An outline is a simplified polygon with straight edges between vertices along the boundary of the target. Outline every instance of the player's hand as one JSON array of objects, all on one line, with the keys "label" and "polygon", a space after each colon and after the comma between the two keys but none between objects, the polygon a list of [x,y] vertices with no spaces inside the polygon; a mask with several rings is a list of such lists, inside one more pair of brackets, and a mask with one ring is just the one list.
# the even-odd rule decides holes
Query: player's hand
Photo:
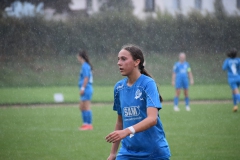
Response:
[{"label": "player's hand", "polygon": [[175,86],[175,81],[172,81],[172,86]]},{"label": "player's hand", "polygon": [[108,158],[106,159],[109,160],[115,160],[116,158],[116,154],[110,154]]},{"label": "player's hand", "polygon": [[192,85],[194,84],[194,80],[192,78],[190,81],[191,86]]},{"label": "player's hand", "polygon": [[112,143],[114,143],[121,140],[132,133],[130,131],[129,129],[124,129],[126,130],[117,130],[113,132],[106,136],[106,138],[105,138],[107,142]]},{"label": "player's hand", "polygon": [[80,93],[81,97],[84,93],[84,90],[81,90]]}]

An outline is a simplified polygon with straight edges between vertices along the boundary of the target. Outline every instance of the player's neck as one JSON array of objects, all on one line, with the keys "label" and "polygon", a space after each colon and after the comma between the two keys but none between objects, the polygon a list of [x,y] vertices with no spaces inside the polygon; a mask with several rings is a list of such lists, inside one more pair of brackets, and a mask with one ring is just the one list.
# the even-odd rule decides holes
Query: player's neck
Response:
[{"label": "player's neck", "polygon": [[137,80],[141,75],[142,74],[138,71],[136,71],[134,72],[128,76],[127,75],[128,79],[127,84],[128,86],[132,86]]}]

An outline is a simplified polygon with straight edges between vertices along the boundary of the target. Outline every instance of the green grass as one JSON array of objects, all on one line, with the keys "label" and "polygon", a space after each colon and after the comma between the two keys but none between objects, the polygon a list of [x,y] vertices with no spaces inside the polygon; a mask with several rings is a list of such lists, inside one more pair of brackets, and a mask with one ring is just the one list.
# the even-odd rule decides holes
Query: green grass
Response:
[{"label": "green grass", "polygon": [[[4,88],[0,89],[0,104],[19,104],[40,103],[54,103],[54,93],[61,93],[64,95],[64,99],[66,103],[75,103],[79,101],[79,90],[77,86],[73,86],[75,87],[35,87],[15,88]],[[113,98],[113,86],[111,87],[94,87],[94,91],[93,102],[111,102]]]},{"label": "green grass", "polygon": [[[0,88],[0,104],[20,104],[43,103],[54,103],[53,97],[54,93],[63,93],[66,103],[74,103],[78,102],[79,97],[78,86],[67,87],[32,87],[10,88]],[[231,100],[231,93],[230,89],[228,85],[222,85],[195,85],[190,87],[190,98],[193,100]],[[94,86],[93,102],[113,102],[113,86]],[[169,85],[160,85],[159,88],[161,94],[166,101],[171,101],[174,96],[174,92],[175,92],[173,87]]]},{"label": "green grass", "polygon": [[[13,159],[23,160],[27,159],[52,160],[78,159],[89,160],[103,160],[107,158],[109,154],[111,145],[105,142],[104,137],[113,130],[117,113],[113,112],[111,106],[96,106],[92,107],[94,118],[94,130],[83,132],[77,130],[81,122],[78,109],[78,107],[69,106],[55,107],[51,106],[43,107],[38,107],[0,108],[0,159],[8,160]],[[240,117],[240,113],[232,113],[232,104],[227,104],[192,104],[192,108],[191,112],[186,112],[182,106],[180,106],[181,112],[174,112],[171,105],[163,105],[164,108],[160,111],[160,116],[163,123],[167,139],[169,143],[172,155],[171,160],[225,160],[227,159],[236,160],[240,159],[239,145],[240,139],[239,133],[240,131],[239,125]]]},{"label": "green grass", "polygon": [[[63,56],[43,55],[40,57],[28,57],[28,59],[11,59],[0,63],[0,87],[15,87],[58,86],[70,86],[77,85],[80,66],[75,55]],[[225,58],[225,54],[207,53],[187,53],[187,61],[190,63],[196,84],[212,84],[227,83],[226,74],[221,68],[223,62]],[[115,84],[121,77],[117,64],[117,52],[112,54],[90,54],[90,58],[94,68],[93,74],[94,76],[94,84],[98,86],[102,85],[106,86]],[[156,81],[158,83],[166,85],[170,84],[171,80],[172,69],[175,62],[178,61],[178,53],[149,53],[145,54],[146,64],[146,69],[152,74]]]}]

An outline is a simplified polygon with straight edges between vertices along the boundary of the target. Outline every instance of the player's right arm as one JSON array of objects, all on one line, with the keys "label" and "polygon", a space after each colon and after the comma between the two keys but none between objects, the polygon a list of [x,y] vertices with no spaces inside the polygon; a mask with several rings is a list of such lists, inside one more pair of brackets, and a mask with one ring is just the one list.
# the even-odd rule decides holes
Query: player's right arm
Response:
[{"label": "player's right arm", "polygon": [[172,74],[172,85],[175,86],[176,72],[176,67],[177,69],[176,63],[173,67]]},{"label": "player's right arm", "polygon": [[[108,156],[107,160],[115,160],[116,158],[117,153],[120,142],[121,141],[116,141],[118,142],[112,143],[111,151],[109,157]],[[121,130],[123,129],[122,116],[120,115],[118,115],[117,121],[115,126],[115,130]]]}]

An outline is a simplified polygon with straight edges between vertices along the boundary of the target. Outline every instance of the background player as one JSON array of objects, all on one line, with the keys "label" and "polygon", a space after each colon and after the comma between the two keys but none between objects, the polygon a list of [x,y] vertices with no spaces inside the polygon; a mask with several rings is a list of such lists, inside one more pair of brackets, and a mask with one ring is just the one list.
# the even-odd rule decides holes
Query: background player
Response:
[{"label": "background player", "polygon": [[93,92],[93,88],[92,85],[93,81],[92,70],[93,69],[86,52],[81,50],[77,56],[78,61],[82,64],[80,71],[78,84],[80,91],[80,102],[79,106],[82,113],[83,125],[78,129],[82,130],[91,130],[93,129],[92,122],[92,111],[90,110],[91,100]]},{"label": "background player", "polygon": [[[117,160],[126,160],[135,159],[148,160],[152,159],[165,160],[169,160],[170,155],[170,151],[167,143],[158,112],[162,108],[161,103],[162,99],[158,92],[156,84],[144,68],[144,59],[142,51],[138,47],[131,45],[124,46],[118,55],[118,65],[122,76],[126,76],[128,77],[116,83],[114,90],[114,103],[113,110],[117,111],[118,116],[114,132],[110,133],[106,138],[107,142],[113,143],[110,155],[107,160],[113,160],[117,157]],[[116,156],[120,141],[121,140],[122,144],[120,149],[118,155]]]},{"label": "background player", "polygon": [[186,62],[186,57],[185,53],[180,53],[179,56],[179,62],[176,62],[173,68],[172,79],[172,85],[175,86],[176,92],[174,99],[174,110],[176,111],[180,111],[180,109],[178,107],[180,92],[180,91],[183,87],[184,91],[185,101],[186,106],[186,110],[189,111],[190,111],[189,100],[188,90],[189,88],[189,84],[188,77],[190,80],[190,82],[193,86],[194,82],[193,77],[190,66],[188,62]]},{"label": "background player", "polygon": [[228,58],[224,61],[222,68],[223,70],[227,71],[228,78],[228,82],[232,90],[232,95],[234,107],[233,106],[233,110],[235,113],[238,109],[237,103],[239,103],[240,101],[240,96],[238,88],[240,84],[240,59],[238,58],[237,57],[237,50],[235,49],[231,49],[227,54]]}]

